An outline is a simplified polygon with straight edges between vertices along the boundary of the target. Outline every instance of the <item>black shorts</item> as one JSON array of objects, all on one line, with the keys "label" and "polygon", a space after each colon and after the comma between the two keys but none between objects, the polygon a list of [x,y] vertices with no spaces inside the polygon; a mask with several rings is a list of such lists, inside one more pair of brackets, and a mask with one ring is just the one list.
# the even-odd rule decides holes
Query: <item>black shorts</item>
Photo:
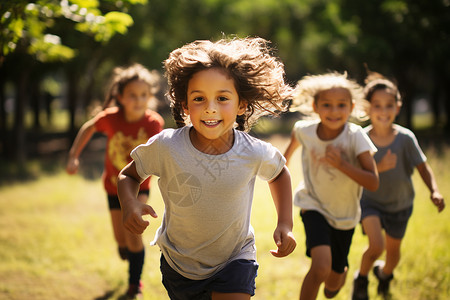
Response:
[{"label": "black shorts", "polygon": [[202,280],[194,280],[186,278],[171,268],[162,254],[161,256],[161,265],[162,281],[171,300],[211,300],[211,292],[228,293],[244,293],[253,296],[255,293],[255,279],[257,275],[258,263],[252,260],[239,259],[231,262],[220,271],[209,278]]},{"label": "black shorts", "polygon": [[[109,208],[111,210],[120,210],[121,208],[120,202],[118,196],[119,195],[109,195],[109,194],[107,195]],[[149,196],[150,191],[148,190],[143,190],[138,193],[139,194],[144,194],[148,196]]]},{"label": "black shorts", "polygon": [[340,230],[330,226],[324,217],[319,212],[310,210],[311,211],[300,212],[300,213],[304,226],[306,238],[306,255],[311,258],[311,249],[317,246],[324,245],[330,246],[332,257],[332,270],[338,273],[343,273],[348,265],[348,256],[354,231],[354,228],[349,230]]}]

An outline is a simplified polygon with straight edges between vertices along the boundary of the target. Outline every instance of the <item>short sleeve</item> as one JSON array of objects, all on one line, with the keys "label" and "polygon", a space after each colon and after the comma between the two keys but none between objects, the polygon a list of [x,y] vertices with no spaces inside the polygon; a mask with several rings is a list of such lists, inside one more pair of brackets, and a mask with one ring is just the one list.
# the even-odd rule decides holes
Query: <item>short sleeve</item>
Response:
[{"label": "short sleeve", "polygon": [[106,133],[107,132],[111,130],[110,122],[108,122],[108,114],[105,112],[107,111],[101,111],[94,117],[94,121],[95,127],[97,131]]},{"label": "short sleeve", "polygon": [[371,152],[372,154],[378,151],[376,147],[371,140],[362,127],[358,126],[354,126],[357,128],[355,132],[355,146],[356,156],[357,156],[367,151]]},{"label": "short sleeve", "polygon": [[427,159],[420,146],[417,139],[413,133],[409,130],[405,130],[406,135],[408,138],[407,137],[406,149],[406,153],[409,157],[409,159],[412,163],[414,167],[426,161]]},{"label": "short sleeve", "polygon": [[138,174],[141,178],[145,179],[151,175],[159,176],[160,172],[160,160],[159,153],[160,153],[158,135],[155,135],[149,139],[147,143],[138,146],[131,152],[130,156],[134,161],[136,166],[136,170]]},{"label": "short sleeve", "polygon": [[279,175],[283,168],[286,162],[286,160],[279,150],[270,144],[262,141],[262,150],[263,148],[262,157],[262,161],[259,170],[258,175],[262,180],[269,181],[275,179]]}]

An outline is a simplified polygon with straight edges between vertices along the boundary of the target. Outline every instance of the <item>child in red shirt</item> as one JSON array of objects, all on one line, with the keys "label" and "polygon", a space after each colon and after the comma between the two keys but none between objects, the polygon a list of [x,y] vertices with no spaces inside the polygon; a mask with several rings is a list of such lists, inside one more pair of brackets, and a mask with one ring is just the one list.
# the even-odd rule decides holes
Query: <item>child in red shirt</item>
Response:
[{"label": "child in red shirt", "polygon": [[[140,279],[144,262],[145,250],[141,235],[128,232],[123,226],[121,209],[117,194],[117,178],[119,171],[131,161],[130,152],[138,145],[146,143],[148,139],[162,130],[164,125],[163,117],[148,108],[150,101],[158,101],[154,96],[159,87],[159,75],[155,72],[151,72],[138,63],[127,68],[115,68],[112,83],[103,106],[103,110],[81,127],[70,150],[66,169],[69,174],[73,174],[78,171],[80,154],[95,132],[101,132],[107,136],[107,141],[104,166],[103,179],[104,187],[107,193],[114,234],[121,258],[129,261],[129,286],[126,297],[132,298],[141,293]],[[150,185],[150,178],[141,184],[138,198],[141,202],[146,203],[149,195]]]}]

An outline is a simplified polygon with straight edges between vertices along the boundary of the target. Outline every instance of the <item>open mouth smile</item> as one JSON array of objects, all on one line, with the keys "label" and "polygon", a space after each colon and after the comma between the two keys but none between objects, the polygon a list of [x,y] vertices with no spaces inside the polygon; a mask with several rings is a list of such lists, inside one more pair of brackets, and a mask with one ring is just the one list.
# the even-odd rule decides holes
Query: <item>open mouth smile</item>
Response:
[{"label": "open mouth smile", "polygon": [[214,126],[220,123],[222,121],[218,120],[206,120],[202,121],[205,125],[210,126]]}]

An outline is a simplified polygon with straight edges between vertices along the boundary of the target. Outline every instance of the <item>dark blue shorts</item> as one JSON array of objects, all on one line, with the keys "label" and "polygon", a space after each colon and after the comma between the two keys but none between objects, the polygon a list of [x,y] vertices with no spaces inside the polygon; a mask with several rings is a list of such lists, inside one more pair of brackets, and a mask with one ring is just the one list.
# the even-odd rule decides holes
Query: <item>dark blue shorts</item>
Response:
[{"label": "dark blue shorts", "polygon": [[258,264],[254,261],[241,259],[230,262],[225,268],[209,278],[202,280],[192,280],[184,277],[170,267],[162,254],[161,257],[161,262],[162,282],[166,289],[171,300],[207,300],[211,299],[211,292],[228,293],[244,293],[253,296],[255,293],[255,279],[257,275]]},{"label": "dark blue shorts", "polygon": [[[114,210],[115,209],[120,210],[121,208],[120,202],[118,196],[119,195],[109,195],[107,196],[108,200],[108,205],[110,210]],[[143,190],[138,193],[139,194],[146,194],[148,197],[149,195],[149,190]]]},{"label": "dark blue shorts", "polygon": [[386,234],[396,239],[403,239],[406,231],[407,225],[413,210],[412,206],[406,209],[393,213],[385,212],[372,205],[371,205],[369,201],[361,201],[361,212],[362,210],[361,220],[369,216],[376,216],[380,219],[381,227],[385,230]]},{"label": "dark blue shorts", "polygon": [[348,256],[353,235],[355,229],[345,230],[339,230],[329,225],[325,218],[319,212],[310,210],[311,211],[300,212],[300,213],[304,226],[306,238],[306,254],[309,258],[311,255],[311,249],[317,246],[325,245],[330,246],[332,257],[332,270],[338,273],[343,273],[348,265]]}]

